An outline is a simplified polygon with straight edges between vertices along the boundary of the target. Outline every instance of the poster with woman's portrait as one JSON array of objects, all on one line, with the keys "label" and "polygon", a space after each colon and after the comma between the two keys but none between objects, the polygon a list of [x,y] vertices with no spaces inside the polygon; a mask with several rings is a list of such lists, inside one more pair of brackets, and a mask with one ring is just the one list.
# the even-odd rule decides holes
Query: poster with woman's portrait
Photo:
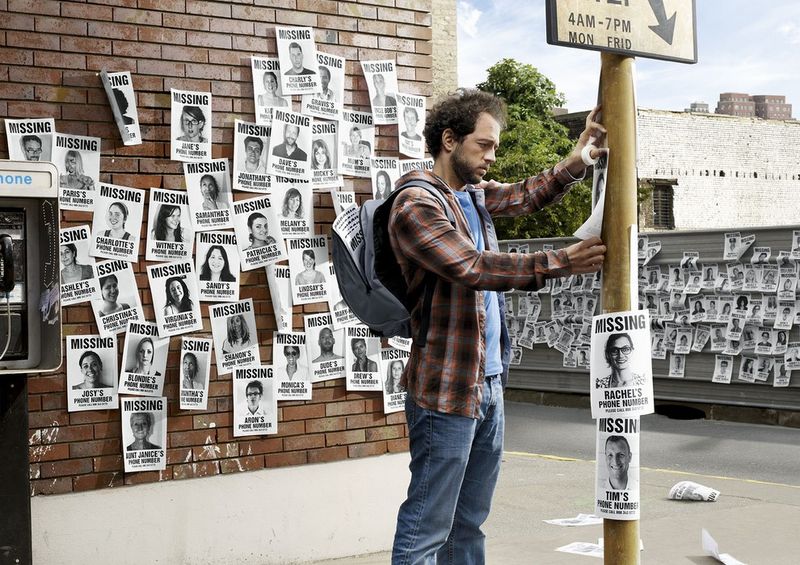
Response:
[{"label": "poster with woman's portrait", "polygon": [[280,72],[278,58],[271,58],[251,56],[252,77],[254,96],[256,123],[270,125],[272,121],[272,113],[274,108],[291,108],[291,98],[283,95],[280,84]]},{"label": "poster with woman's portrait", "polygon": [[217,375],[230,374],[235,368],[256,366],[261,364],[255,317],[255,312],[252,297],[235,303],[214,305],[209,307],[209,314],[216,355]]},{"label": "poster with woman's portrait", "polygon": [[422,135],[425,127],[426,110],[424,97],[407,94],[398,94],[398,140],[400,153],[411,158],[423,159],[425,151],[425,141]]},{"label": "poster with woman's portrait", "polygon": [[294,305],[324,302],[328,301],[328,288],[324,273],[328,271],[329,258],[327,240],[325,236],[318,236],[313,238],[296,238],[287,240],[290,272],[292,279],[292,301]]},{"label": "poster with woman's portrait", "polygon": [[278,219],[280,230],[283,238],[302,237],[311,237],[313,233],[313,209],[312,188],[310,184],[285,184],[275,186],[272,192],[272,199],[275,204],[275,214]]},{"label": "poster with woman's portrait", "polygon": [[228,160],[223,158],[201,163],[183,163],[184,173],[192,222],[195,231],[205,231],[232,228],[232,198]]},{"label": "poster with woman's portrait", "polygon": [[171,107],[171,160],[190,162],[211,161],[212,117],[212,94],[207,92],[185,91],[170,89]]},{"label": "poster with woman's portrait", "polygon": [[338,128],[339,122],[315,120],[312,124],[311,169],[312,188],[317,189],[343,186],[343,180],[338,174],[337,159]]},{"label": "poster with woman's portrait", "polygon": [[20,161],[43,162],[52,161],[53,136],[56,132],[54,118],[40,118],[38,119],[23,119],[17,120],[5,119],[5,124],[8,147],[9,159]]},{"label": "poster with woman's portrait", "polygon": [[238,368],[233,372],[233,386],[234,418],[233,433],[235,437],[244,436],[276,434],[278,430],[277,415],[277,401],[275,391],[275,381],[273,368],[269,366],[258,366],[260,367]]},{"label": "poster with woman's portrait", "polygon": [[179,335],[203,329],[199,300],[199,294],[194,266],[191,259],[179,262],[147,266],[147,271],[156,319],[160,335],[165,336]]},{"label": "poster with woman's portrait", "polygon": [[316,47],[314,39],[314,30],[310,27],[289,27],[275,26],[275,34],[279,58],[282,90],[287,95],[316,93],[320,91],[320,79],[317,64]]},{"label": "poster with woman's portrait", "polygon": [[357,207],[358,203],[356,199],[355,192],[350,190],[343,190],[331,189],[331,198],[336,216],[340,215],[349,208]]},{"label": "poster with woman's portrait", "polygon": [[273,370],[275,375],[277,388],[277,400],[310,400],[312,395],[312,389],[310,373],[307,363],[306,334],[297,332],[287,332],[283,333],[273,332]]},{"label": "poster with woman's portrait", "polygon": [[272,203],[278,201],[279,195],[265,196],[244,200],[240,200],[234,203],[234,225],[239,254],[242,262],[242,270],[247,271],[268,265],[286,259],[285,246],[284,240],[276,218],[276,211]]},{"label": "poster with woman's portrait", "polygon": [[54,133],[53,138],[52,161],[57,167],[59,174],[59,205],[60,209],[94,211],[94,200],[99,182],[101,139],[96,137],[90,137],[66,134]]},{"label": "poster with woman's portrait", "polygon": [[383,394],[384,414],[403,411],[405,406],[406,392],[405,388],[401,384],[401,380],[403,372],[410,356],[410,351],[393,348],[383,348],[380,352],[381,357],[380,372],[383,377]]},{"label": "poster with woman's portrait", "polygon": [[653,413],[654,409],[651,356],[650,318],[646,309],[638,311],[620,312],[595,316],[592,320],[591,339],[592,360],[590,370],[590,384],[592,417],[596,419],[601,417],[623,415],[630,417]]},{"label": "poster with woman's portrait", "polygon": [[320,83],[320,90],[312,94],[304,94],[302,98],[302,113],[318,118],[333,120],[338,120],[343,105],[344,95],[345,67],[345,58],[339,56],[318,52],[316,54]]},{"label": "poster with woman's portrait", "polygon": [[117,334],[125,330],[129,321],[133,320],[144,321],[144,316],[132,264],[123,260],[109,260],[95,264],[100,290],[100,297],[91,301],[92,307],[97,325],[102,335]]},{"label": "poster with woman's portrait", "polygon": [[146,260],[151,261],[173,261],[191,258],[194,237],[188,204],[188,194],[184,191],[179,191],[151,188],[148,216]]},{"label": "poster with woman's portrait", "polygon": [[198,277],[199,300],[209,302],[234,302],[239,300],[239,294],[240,260],[235,233],[231,232],[211,231],[213,232],[198,232],[196,239],[196,245],[195,266]]},{"label": "poster with woman's portrait", "polygon": [[124,145],[140,145],[142,141],[138,117],[138,112],[131,74],[129,71],[115,72],[109,73],[102,69],[100,74],[103,85],[122,140]]},{"label": "poster with woman's portrait", "polygon": [[271,177],[267,173],[267,153],[271,132],[270,126],[235,120],[234,132],[233,189],[249,192],[266,193],[271,189]]},{"label": "poster with woman's portrait", "polygon": [[333,316],[333,325],[334,329],[341,329],[347,326],[352,325],[360,324],[361,322],[352,311],[344,300],[341,294],[335,272],[334,262],[330,261],[328,271],[328,307]]},{"label": "poster with woman's portrait", "polygon": [[378,157],[371,159],[371,173],[373,198],[376,200],[384,200],[391,194],[399,177],[399,159],[391,157]]},{"label": "poster with woman's portrait", "polygon": [[112,336],[88,335],[72,335],[66,337],[67,352],[66,357],[67,389],[68,412],[104,409],[116,409],[118,405],[117,384],[118,375],[117,358],[117,339]]},{"label": "poster with woman's portrait", "polygon": [[89,225],[81,225],[60,230],[60,255],[61,269],[60,273],[61,283],[60,292],[62,306],[76,304],[100,298],[100,290],[98,281],[94,273],[95,260],[89,254],[91,235]]},{"label": "poster with woman's portrait", "polygon": [[339,122],[338,129],[338,173],[346,175],[369,178],[370,174],[370,159],[374,155],[375,137],[375,125],[371,113],[352,111],[344,109],[342,113],[342,118]]},{"label": "poster with woman's portrait", "polygon": [[291,331],[292,321],[292,311],[291,276],[289,267],[286,265],[280,265],[272,264],[265,268],[276,325],[279,332]]},{"label": "poster with woman's portrait", "polygon": [[595,515],[618,520],[638,520],[640,513],[640,475],[639,454],[640,418],[601,418],[597,420]]},{"label": "poster with woman's portrait", "polygon": [[368,89],[372,112],[375,118],[375,125],[385,125],[398,123],[398,113],[397,94],[398,90],[395,60],[376,60],[374,61],[362,61],[361,63]]},{"label": "poster with woman's portrait", "polygon": [[119,393],[147,396],[162,396],[170,338],[159,337],[157,325],[151,322],[143,321],[131,321],[128,325],[125,337],[119,386]]},{"label": "poster with woman's portrait", "polygon": [[272,175],[304,180],[310,180],[310,164],[309,155],[311,151],[312,139],[311,117],[287,110],[279,110],[274,110],[268,155],[267,172]]},{"label": "poster with woman's portrait", "polygon": [[166,466],[167,424],[167,398],[163,397],[156,398],[122,398],[121,422],[124,465],[124,472],[151,471],[165,470]]},{"label": "poster with woman's portrait", "polygon": [[330,312],[318,314],[312,314],[304,316],[304,325],[307,338],[308,362],[311,369],[311,379],[312,383],[340,378],[345,376],[344,350],[344,331],[333,329],[333,319]]},{"label": "poster with woman's portrait", "polygon": [[212,340],[207,338],[181,337],[180,376],[180,409],[199,410],[205,410],[207,406],[210,375]]},{"label": "poster with woman's portrait", "polygon": [[379,364],[381,344],[380,337],[369,328],[363,325],[350,326],[345,329],[346,342],[345,351],[346,379],[346,390],[383,390],[383,381]]},{"label": "poster with woman's portrait", "polygon": [[99,190],[95,196],[95,210],[92,226],[92,243],[90,252],[93,256],[137,262],[139,258],[140,237],[145,196],[143,190],[120,186],[104,184],[99,184]]}]

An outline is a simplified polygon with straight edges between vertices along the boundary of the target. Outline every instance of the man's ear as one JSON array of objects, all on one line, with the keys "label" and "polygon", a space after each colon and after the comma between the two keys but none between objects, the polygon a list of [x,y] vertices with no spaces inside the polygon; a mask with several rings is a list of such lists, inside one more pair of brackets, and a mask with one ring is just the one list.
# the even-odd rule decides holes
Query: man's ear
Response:
[{"label": "man's ear", "polygon": [[451,128],[446,128],[442,133],[441,139],[442,143],[442,148],[448,152],[452,152],[458,142],[455,134]]}]

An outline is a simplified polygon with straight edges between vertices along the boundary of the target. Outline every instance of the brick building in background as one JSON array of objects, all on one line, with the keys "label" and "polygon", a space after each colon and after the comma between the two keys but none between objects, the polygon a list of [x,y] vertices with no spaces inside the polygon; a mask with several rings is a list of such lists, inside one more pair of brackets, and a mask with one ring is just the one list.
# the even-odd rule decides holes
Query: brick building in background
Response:
[{"label": "brick building in background", "polygon": [[[381,393],[346,392],[343,378],[314,385],[313,400],[279,403],[279,434],[253,438],[232,437],[232,378],[211,376],[208,411],[180,411],[177,407],[179,340],[172,339],[164,394],[169,398],[167,470],[123,474],[120,410],[66,412],[65,372],[29,377],[30,443],[34,558],[41,563],[263,563],[338,556],[385,549],[398,503],[406,486],[406,458],[366,457],[407,450],[404,414],[383,415]],[[213,93],[213,158],[233,158],[233,121],[255,119],[249,56],[276,56],[274,25],[312,26],[319,51],[346,57],[345,107],[369,111],[369,98],[359,60],[395,59],[400,91],[431,97],[456,88],[455,2],[451,0],[234,0],[104,0],[100,1],[2,0],[0,118],[54,117],[57,132],[102,137],[101,181],[135,188],[183,188],[182,163],[169,160],[170,88]],[[144,144],[125,148],[121,142],[98,73],[102,71],[131,71]],[[254,298],[261,359],[271,359],[271,336],[276,327],[263,268],[241,274],[241,299]],[[98,333],[89,304],[62,309],[65,335]],[[315,233],[328,234],[335,215],[328,192],[314,193]],[[377,126],[377,155],[397,155],[397,126]],[[143,255],[134,267],[147,319],[155,319]],[[345,178],[345,189],[355,189],[360,202],[371,196],[369,179]],[[90,213],[63,211],[62,228],[89,222]],[[294,308],[294,328],[301,328],[303,314],[325,310],[324,304]],[[203,304],[204,331],[200,335],[209,336],[208,303]],[[0,134],[0,157],[7,157],[5,132]]]},{"label": "brick building in background", "polygon": [[743,93],[721,93],[714,113],[742,117],[756,117],[775,120],[787,120],[792,118],[792,105],[786,103],[785,96],[769,95],[750,95]]}]

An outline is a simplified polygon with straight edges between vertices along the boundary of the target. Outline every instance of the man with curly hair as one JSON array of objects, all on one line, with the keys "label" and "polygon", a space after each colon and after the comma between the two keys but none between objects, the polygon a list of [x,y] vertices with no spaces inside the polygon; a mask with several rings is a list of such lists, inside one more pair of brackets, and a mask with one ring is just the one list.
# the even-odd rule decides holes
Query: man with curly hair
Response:
[{"label": "man with curly hair", "polygon": [[[529,214],[561,198],[570,185],[584,176],[586,167],[581,152],[591,138],[602,139],[606,130],[594,120],[599,108],[591,113],[574,151],[552,169],[513,185],[481,181],[492,165],[506,119],[506,106],[497,96],[477,90],[460,90],[432,107],[423,133],[434,162],[434,171],[412,171],[403,177],[398,186],[412,180],[425,180],[441,192],[456,216],[452,225],[438,199],[425,190],[413,186],[398,193],[389,220],[390,241],[408,286],[413,335],[418,336],[428,272],[435,275],[426,345],[414,344],[401,383],[408,390],[406,408],[411,454],[409,495],[399,510],[392,564],[459,564],[484,562],[484,535],[480,528],[488,515],[502,455],[504,426],[503,393],[510,356],[503,292],[513,289],[531,291],[543,287],[549,278],[599,271],[606,249],[596,237],[560,250],[531,253],[500,253],[491,216]],[[590,146],[588,158],[596,159],[603,151]]]}]

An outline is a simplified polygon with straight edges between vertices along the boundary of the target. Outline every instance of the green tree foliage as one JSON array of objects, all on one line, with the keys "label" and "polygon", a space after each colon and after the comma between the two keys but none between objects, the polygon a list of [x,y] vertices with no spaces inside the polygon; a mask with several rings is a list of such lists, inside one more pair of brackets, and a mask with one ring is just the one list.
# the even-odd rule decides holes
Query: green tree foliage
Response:
[{"label": "green tree foliage", "polygon": [[[576,141],[569,138],[567,129],[555,121],[552,115],[552,108],[564,105],[564,98],[551,81],[532,66],[509,59],[504,59],[488,69],[488,76],[486,81],[477,85],[479,89],[496,94],[505,100],[508,106],[508,125],[501,135],[497,159],[486,178],[503,182],[514,182],[533,175],[550,167],[568,155]],[[591,206],[591,179],[574,186],[561,202],[534,215],[515,218],[500,218],[495,221],[499,237],[503,239],[520,239],[567,236],[572,234],[589,215]]]}]

